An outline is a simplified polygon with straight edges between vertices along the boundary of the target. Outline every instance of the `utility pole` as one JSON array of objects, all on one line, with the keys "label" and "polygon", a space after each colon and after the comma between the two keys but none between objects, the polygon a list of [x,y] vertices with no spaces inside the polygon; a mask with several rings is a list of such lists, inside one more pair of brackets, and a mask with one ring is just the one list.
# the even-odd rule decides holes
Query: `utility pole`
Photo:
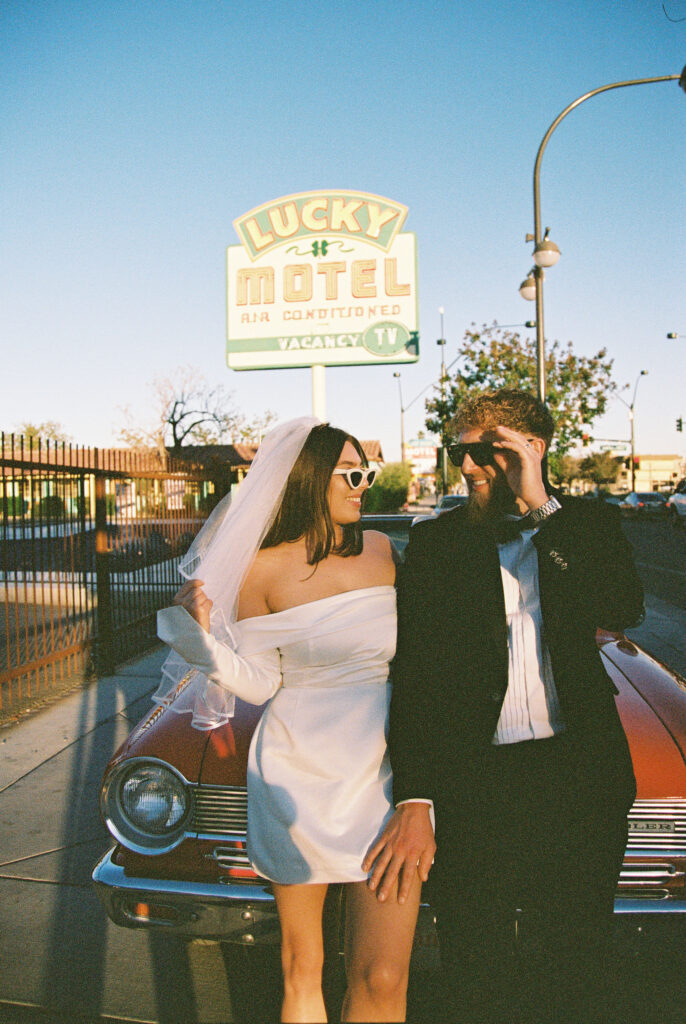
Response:
[{"label": "utility pole", "polygon": [[[441,325],[441,337],[437,340],[437,344],[441,347],[441,370],[440,383],[441,403],[444,404],[445,400],[446,369],[445,360],[445,350],[446,340],[444,336],[444,328],[443,324],[444,314],[444,308],[440,306],[439,310]],[[445,417],[442,413],[441,420],[441,465],[442,491],[443,495],[447,494],[448,490],[447,473],[447,457],[445,427]]]}]

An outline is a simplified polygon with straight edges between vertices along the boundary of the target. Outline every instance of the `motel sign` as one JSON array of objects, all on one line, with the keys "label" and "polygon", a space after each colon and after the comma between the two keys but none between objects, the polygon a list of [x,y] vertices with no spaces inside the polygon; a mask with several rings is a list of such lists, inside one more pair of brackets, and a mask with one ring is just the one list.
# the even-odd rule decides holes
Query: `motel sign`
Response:
[{"label": "motel sign", "polygon": [[408,208],[387,198],[362,192],[334,190],[299,193],[277,199],[251,210],[233,223],[242,245],[227,248],[227,363],[234,370],[414,362],[419,356],[415,234],[400,232]]}]

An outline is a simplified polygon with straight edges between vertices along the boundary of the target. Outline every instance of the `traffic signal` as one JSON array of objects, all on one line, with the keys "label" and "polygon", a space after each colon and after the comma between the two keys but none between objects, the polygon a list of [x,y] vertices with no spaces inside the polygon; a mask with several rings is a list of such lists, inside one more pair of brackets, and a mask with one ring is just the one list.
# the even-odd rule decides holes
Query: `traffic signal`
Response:
[{"label": "traffic signal", "polygon": [[633,459],[635,469],[640,469],[640,457],[636,455],[635,455]]},{"label": "traffic signal", "polygon": [[589,434],[587,433],[582,433],[582,445],[584,446],[588,446],[590,439]]},{"label": "traffic signal", "polygon": [[676,419],[676,429],[678,432],[682,432],[683,428],[683,419],[684,418],[680,417]]},{"label": "traffic signal", "polygon": [[624,467],[627,469],[631,468],[630,467],[630,458],[626,457],[623,461]]}]

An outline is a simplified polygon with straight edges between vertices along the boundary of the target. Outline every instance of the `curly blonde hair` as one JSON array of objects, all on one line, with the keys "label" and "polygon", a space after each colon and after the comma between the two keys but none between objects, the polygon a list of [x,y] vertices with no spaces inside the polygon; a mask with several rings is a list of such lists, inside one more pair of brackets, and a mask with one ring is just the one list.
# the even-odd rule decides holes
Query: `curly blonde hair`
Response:
[{"label": "curly blonde hair", "polygon": [[555,429],[555,423],[546,406],[532,393],[510,388],[501,388],[477,393],[466,399],[460,406],[449,424],[450,433],[456,438],[462,431],[473,428],[493,428],[499,425],[544,439],[549,448]]}]

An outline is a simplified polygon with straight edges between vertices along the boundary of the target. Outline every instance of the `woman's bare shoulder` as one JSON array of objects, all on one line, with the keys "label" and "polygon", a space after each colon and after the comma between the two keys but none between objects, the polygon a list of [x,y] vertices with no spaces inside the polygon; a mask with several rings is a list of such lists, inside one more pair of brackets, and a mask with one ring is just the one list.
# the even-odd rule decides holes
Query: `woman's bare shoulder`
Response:
[{"label": "woman's bare shoulder", "polygon": [[392,548],[392,543],[388,535],[380,531],[374,530],[365,530],[363,534],[363,540],[365,549],[381,552],[389,552]]},{"label": "woman's bare shoulder", "polygon": [[259,549],[247,573],[241,589],[239,600],[239,618],[243,618],[270,613],[274,610],[272,606],[274,590],[286,579],[296,578],[304,554],[297,543],[284,543],[274,547]]},{"label": "woman's bare shoulder", "polygon": [[246,576],[244,585],[257,586],[264,585],[268,587],[270,581],[288,569],[291,564],[299,558],[292,544],[281,544],[274,547],[259,549]]},{"label": "woman's bare shoulder", "polygon": [[399,560],[396,549],[388,536],[384,532],[373,530],[366,530],[364,533],[364,552],[376,559],[391,562],[397,565]]}]

